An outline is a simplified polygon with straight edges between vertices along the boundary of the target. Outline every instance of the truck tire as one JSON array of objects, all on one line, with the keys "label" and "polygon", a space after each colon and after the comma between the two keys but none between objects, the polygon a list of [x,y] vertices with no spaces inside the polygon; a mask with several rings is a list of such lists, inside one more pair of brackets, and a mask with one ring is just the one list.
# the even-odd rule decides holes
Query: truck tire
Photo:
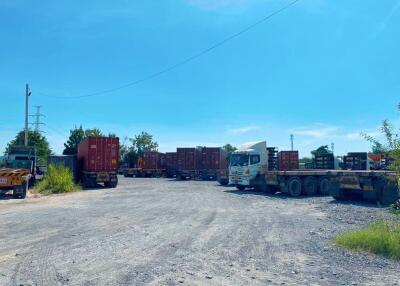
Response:
[{"label": "truck tire", "polygon": [[220,185],[225,186],[227,186],[229,183],[229,181],[225,179],[220,179],[222,180],[219,180]]},{"label": "truck tire", "polygon": [[95,187],[96,183],[90,179],[85,179],[83,183],[83,188],[86,189],[90,189]]},{"label": "truck tire", "polygon": [[268,190],[268,189],[265,179],[260,176],[258,176],[255,181],[255,184],[254,189],[259,192],[267,192]]},{"label": "truck tire", "polygon": [[385,180],[382,178],[378,178],[373,180],[373,187],[375,194],[376,200],[375,202],[379,203],[385,206],[389,205],[395,202],[398,197],[398,190],[397,185],[395,181]]},{"label": "truck tire", "polygon": [[318,188],[317,180],[315,177],[309,176],[305,178],[303,182],[303,194],[309,196],[313,196],[317,194]]},{"label": "truck tire", "polygon": [[302,183],[300,178],[296,177],[291,177],[293,178],[288,179],[287,184],[288,193],[293,197],[297,197],[301,195],[302,191]]},{"label": "truck tire", "polygon": [[236,185],[236,188],[241,191],[243,191],[247,188],[245,186],[241,185]]},{"label": "truck tire", "polygon": [[319,180],[318,192],[322,195],[329,195],[329,186],[330,182],[328,178],[324,177]]},{"label": "truck tire", "polygon": [[16,187],[13,191],[13,198],[16,199],[25,199],[27,194],[28,185],[26,182],[21,185],[21,186]]},{"label": "truck tire", "polygon": [[336,195],[333,195],[333,198],[336,200],[341,201],[348,200],[349,198],[349,196],[345,190],[341,189],[339,189]]}]

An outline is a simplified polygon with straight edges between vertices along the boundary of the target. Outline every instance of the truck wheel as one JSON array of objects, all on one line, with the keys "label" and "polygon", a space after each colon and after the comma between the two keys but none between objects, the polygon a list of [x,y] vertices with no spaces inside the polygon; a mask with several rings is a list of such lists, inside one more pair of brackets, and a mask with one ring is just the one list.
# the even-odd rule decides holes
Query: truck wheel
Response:
[{"label": "truck wheel", "polygon": [[334,199],[340,201],[347,200],[349,197],[345,190],[341,189],[339,189],[336,195],[333,196]]},{"label": "truck wheel", "polygon": [[319,185],[318,192],[323,195],[329,195],[329,185],[330,183],[328,178],[323,178],[319,180]]},{"label": "truck wheel", "polygon": [[28,184],[26,182],[22,184],[22,185],[15,188],[14,187],[13,194],[13,198],[16,199],[25,199],[26,197],[28,186]]},{"label": "truck wheel", "polygon": [[293,197],[297,197],[301,195],[302,191],[302,184],[301,180],[297,177],[292,177],[294,178],[290,178],[287,183],[287,186],[289,194]]},{"label": "truck wheel", "polygon": [[95,182],[91,181],[93,180],[87,179],[83,182],[83,187],[86,189],[90,189],[95,187]]},{"label": "truck wheel", "polygon": [[385,180],[381,178],[380,178],[373,180],[373,188],[376,195],[376,202],[378,202],[385,206],[394,203],[398,197],[398,190],[396,182],[388,180]]},{"label": "truck wheel", "polygon": [[229,182],[228,180],[222,179],[220,180],[219,181],[220,185],[225,186],[227,186]]},{"label": "truck wheel", "polygon": [[303,184],[303,191],[304,195],[311,196],[313,196],[317,194],[317,188],[318,190],[317,181],[314,177],[309,176],[311,177],[305,177]]},{"label": "truck wheel", "polygon": [[245,186],[241,185],[236,185],[236,188],[241,191],[243,191],[247,188]]},{"label": "truck wheel", "polygon": [[259,192],[267,192],[268,189],[267,186],[265,179],[264,179],[260,176],[259,175],[256,179],[255,186],[255,190]]}]

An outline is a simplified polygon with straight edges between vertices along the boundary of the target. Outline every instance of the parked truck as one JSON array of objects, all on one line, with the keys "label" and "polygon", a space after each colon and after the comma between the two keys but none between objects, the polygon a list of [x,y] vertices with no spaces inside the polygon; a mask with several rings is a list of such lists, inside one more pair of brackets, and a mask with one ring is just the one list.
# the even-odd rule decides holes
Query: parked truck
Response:
[{"label": "parked truck", "polygon": [[268,171],[268,154],[266,141],[253,143],[245,144],[231,155],[229,170],[229,183],[234,185],[240,190],[244,190],[247,188],[254,188],[260,191],[275,192],[279,191],[295,197],[302,195],[314,195],[318,193],[330,195],[339,200],[348,198],[351,194],[357,194],[366,200],[388,204],[394,202],[398,197],[398,186],[394,172],[382,171],[364,171],[330,170],[306,170],[272,171]]},{"label": "parked truck", "polygon": [[3,163],[3,166],[0,166],[0,192],[5,192],[12,191],[13,198],[20,199],[24,199],[26,196],[28,188],[33,185],[35,181],[36,171],[36,151],[34,147],[24,146],[14,146],[9,148],[7,156]]},{"label": "parked truck", "polygon": [[77,154],[79,174],[83,187],[88,188],[94,187],[99,183],[103,183],[105,187],[115,188],[118,183],[118,176],[117,178],[119,155],[119,139],[112,137],[102,137],[90,136],[82,141],[78,146],[78,154]]}]

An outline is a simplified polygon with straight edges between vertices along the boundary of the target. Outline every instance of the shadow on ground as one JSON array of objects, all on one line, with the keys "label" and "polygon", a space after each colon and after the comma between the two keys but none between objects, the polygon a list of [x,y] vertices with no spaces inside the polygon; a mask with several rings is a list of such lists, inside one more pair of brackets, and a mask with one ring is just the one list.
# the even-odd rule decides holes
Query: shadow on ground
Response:
[{"label": "shadow on ground", "polygon": [[[269,197],[284,200],[303,200],[315,198],[322,198],[331,197],[328,195],[322,195],[320,194],[312,196],[306,196],[292,197],[283,193],[278,192],[276,193],[270,193],[262,192],[254,190],[243,190],[243,191],[235,189],[231,189],[223,191],[226,193],[243,196],[258,196]],[[354,205],[369,208],[384,208],[389,206],[385,205],[387,206],[377,204],[377,203],[365,201],[356,195],[350,197],[346,200],[337,200],[333,198],[327,203],[331,204]]]}]

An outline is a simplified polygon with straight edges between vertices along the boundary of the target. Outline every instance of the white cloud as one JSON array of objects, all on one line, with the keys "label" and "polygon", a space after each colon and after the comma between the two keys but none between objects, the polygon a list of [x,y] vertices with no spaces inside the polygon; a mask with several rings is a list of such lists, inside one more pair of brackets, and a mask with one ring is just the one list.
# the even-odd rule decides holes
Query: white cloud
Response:
[{"label": "white cloud", "polygon": [[260,129],[260,127],[255,125],[248,125],[250,126],[245,126],[237,128],[233,128],[229,129],[225,132],[227,135],[240,135],[252,132],[253,131],[261,130]]},{"label": "white cloud", "polygon": [[[356,141],[363,140],[365,141],[366,139],[362,136],[361,132],[352,132],[345,134],[345,138],[351,141]],[[381,137],[382,135],[382,133],[378,131],[372,131],[368,132],[365,132],[366,135],[374,138]]]},{"label": "white cloud", "polygon": [[291,131],[291,133],[298,136],[302,136],[321,139],[333,136],[338,133],[338,132],[340,128],[336,126],[332,126],[321,124],[314,124],[316,125],[305,126],[296,128]]}]

